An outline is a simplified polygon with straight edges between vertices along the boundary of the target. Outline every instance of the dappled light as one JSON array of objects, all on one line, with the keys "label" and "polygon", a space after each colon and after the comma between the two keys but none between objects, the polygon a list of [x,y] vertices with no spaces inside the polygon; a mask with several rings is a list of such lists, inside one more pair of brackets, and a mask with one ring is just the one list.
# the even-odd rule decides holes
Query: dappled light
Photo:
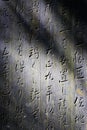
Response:
[{"label": "dappled light", "polygon": [[87,3],[85,0],[81,1],[69,0],[10,0],[0,0],[0,130],[87,130],[87,54],[86,50],[87,34],[87,21],[86,14],[87,8]]}]

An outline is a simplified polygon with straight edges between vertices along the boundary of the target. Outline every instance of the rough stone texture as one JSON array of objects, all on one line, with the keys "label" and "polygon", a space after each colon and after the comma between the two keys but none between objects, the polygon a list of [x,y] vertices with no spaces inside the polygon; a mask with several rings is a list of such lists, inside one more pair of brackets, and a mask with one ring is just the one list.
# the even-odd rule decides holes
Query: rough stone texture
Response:
[{"label": "rough stone texture", "polygon": [[87,21],[86,16],[87,8],[86,1],[64,0],[4,0],[0,0],[0,130],[87,130],[87,54],[86,50],[87,36]]}]

